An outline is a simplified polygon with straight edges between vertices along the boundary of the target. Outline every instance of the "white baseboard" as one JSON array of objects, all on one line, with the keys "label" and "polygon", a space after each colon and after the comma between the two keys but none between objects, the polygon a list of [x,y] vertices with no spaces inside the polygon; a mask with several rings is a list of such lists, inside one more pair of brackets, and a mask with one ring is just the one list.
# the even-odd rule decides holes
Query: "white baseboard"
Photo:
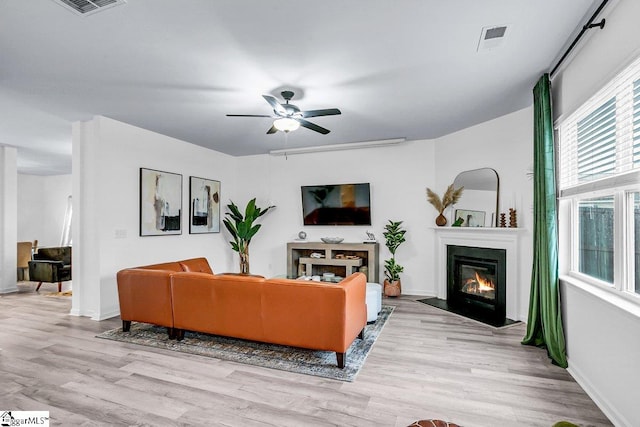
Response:
[{"label": "white baseboard", "polygon": [[120,315],[119,309],[111,310],[97,314],[93,311],[87,312],[81,312],[77,309],[73,309],[69,311],[69,315],[79,317],[90,317],[91,320],[100,321],[115,317]]},{"label": "white baseboard", "polygon": [[92,320],[100,321],[115,317],[120,315],[120,312],[119,307],[115,307],[110,309],[106,311],[102,311],[99,313],[91,317]]},{"label": "white baseboard", "polygon": [[402,287],[402,294],[405,295],[419,296],[430,297],[436,297],[432,293],[426,292],[423,290],[410,289],[408,288]]},{"label": "white baseboard", "polygon": [[618,427],[634,427],[611,403],[608,399],[598,392],[597,388],[593,385],[583,373],[579,367],[568,359],[569,367],[566,369],[569,373],[588,395],[613,424]]},{"label": "white baseboard", "polygon": [[93,310],[87,311],[80,311],[80,310],[76,308],[72,308],[69,313],[69,315],[80,317],[89,317],[93,318],[95,312]]}]

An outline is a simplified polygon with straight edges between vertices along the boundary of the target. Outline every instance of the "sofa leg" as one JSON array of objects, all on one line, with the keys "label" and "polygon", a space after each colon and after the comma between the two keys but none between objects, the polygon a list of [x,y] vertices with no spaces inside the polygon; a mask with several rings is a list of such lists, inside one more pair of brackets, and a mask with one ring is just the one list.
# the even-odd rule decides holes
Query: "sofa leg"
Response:
[{"label": "sofa leg", "polygon": [[346,353],[336,352],[337,362],[337,364],[340,369],[344,369],[345,365]]},{"label": "sofa leg", "polygon": [[358,337],[359,339],[364,340],[365,334],[365,329],[363,328],[359,334]]},{"label": "sofa leg", "polygon": [[39,291],[40,288],[43,282],[39,282],[39,283],[36,288],[36,292]]},{"label": "sofa leg", "polygon": [[181,329],[176,329],[175,332],[175,336],[177,341],[181,341],[184,339],[185,331]]},{"label": "sofa leg", "polygon": [[130,331],[131,321],[125,320],[123,320],[122,323],[122,328],[123,332],[128,332]]},{"label": "sofa leg", "polygon": [[175,328],[167,327],[168,338],[171,340],[176,338],[176,332],[177,330]]},{"label": "sofa leg", "polygon": [[62,288],[62,283],[60,282],[58,282],[58,293],[60,293]]}]

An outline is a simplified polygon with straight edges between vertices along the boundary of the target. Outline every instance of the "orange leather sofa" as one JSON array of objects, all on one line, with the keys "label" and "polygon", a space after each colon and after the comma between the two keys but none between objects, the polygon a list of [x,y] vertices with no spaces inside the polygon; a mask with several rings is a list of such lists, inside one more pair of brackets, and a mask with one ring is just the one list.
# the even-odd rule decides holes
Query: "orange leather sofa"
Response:
[{"label": "orange leather sofa", "polygon": [[[184,336],[184,331],[195,331],[244,339],[311,349],[336,352],[338,367],[344,368],[347,350],[356,337],[364,338],[364,328],[367,322],[366,301],[366,276],[361,273],[355,273],[338,283],[324,283],[231,274],[212,275],[210,268],[200,270],[188,268],[189,260],[125,270],[118,273],[118,290],[124,289],[126,295],[120,294],[121,314],[123,321],[123,330],[129,330],[131,320],[169,327],[169,337],[181,340]],[[129,289],[141,283],[147,288],[132,294]],[[147,294],[153,290],[156,294],[151,304]],[[160,284],[154,289],[152,283]],[[171,316],[167,311],[168,306],[171,310]],[[127,308],[123,310],[123,300]],[[137,305],[147,306],[137,309]],[[168,269],[160,270],[164,265]]]}]

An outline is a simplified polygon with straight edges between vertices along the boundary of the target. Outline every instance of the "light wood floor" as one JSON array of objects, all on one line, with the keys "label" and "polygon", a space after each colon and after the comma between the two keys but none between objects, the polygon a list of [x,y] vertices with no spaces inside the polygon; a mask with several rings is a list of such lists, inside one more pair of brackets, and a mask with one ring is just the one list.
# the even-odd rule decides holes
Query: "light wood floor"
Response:
[{"label": "light wood floor", "polygon": [[49,410],[53,425],[78,426],[150,425],[245,426],[406,426],[415,420],[433,418],[448,420],[466,426],[550,426],[562,419],[586,426],[612,425],[565,370],[550,364],[545,351],[519,344],[525,330],[522,324],[501,330],[496,330],[422,304],[407,296],[382,302],[396,307],[354,383],[347,383],[99,339],[94,335],[121,325],[117,318],[101,322],[69,316],[70,298],[44,296],[57,286],[43,284],[39,294],[33,292],[34,284],[21,283],[19,293],[0,296],[0,410]]}]

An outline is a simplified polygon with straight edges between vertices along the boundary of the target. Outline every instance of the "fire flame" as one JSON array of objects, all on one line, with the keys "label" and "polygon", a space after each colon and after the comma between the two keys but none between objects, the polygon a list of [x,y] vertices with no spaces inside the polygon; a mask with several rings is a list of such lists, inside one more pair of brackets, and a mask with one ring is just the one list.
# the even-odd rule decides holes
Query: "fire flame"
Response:
[{"label": "fire flame", "polygon": [[476,271],[475,274],[475,279],[478,284],[478,291],[483,292],[487,291],[491,291],[495,289],[495,285],[489,280],[483,278],[479,276],[479,275]]},{"label": "fire flame", "polygon": [[495,286],[493,282],[480,276],[476,270],[475,274],[475,278],[470,278],[465,282],[464,291],[472,293],[483,293],[493,291],[495,290]]}]

